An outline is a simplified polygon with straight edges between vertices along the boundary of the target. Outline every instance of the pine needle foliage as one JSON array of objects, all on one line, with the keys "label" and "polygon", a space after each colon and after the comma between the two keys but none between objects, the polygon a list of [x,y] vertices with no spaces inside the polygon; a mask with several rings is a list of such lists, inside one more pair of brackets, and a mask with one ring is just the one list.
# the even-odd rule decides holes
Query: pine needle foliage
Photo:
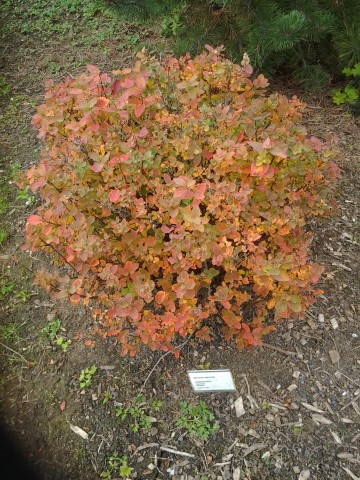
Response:
[{"label": "pine needle foliage", "polygon": [[235,62],[241,59],[244,52],[248,53],[256,70],[271,75],[281,70],[292,71],[294,80],[308,89],[318,89],[329,83],[331,78],[340,74],[342,68],[356,64],[360,59],[360,2],[356,0],[261,0],[185,0],[181,2],[172,0],[106,0],[110,5],[123,15],[131,19],[140,18],[146,21],[159,21],[161,33],[174,38],[174,54],[179,55],[189,52],[195,55],[206,43],[226,45],[228,54]]}]

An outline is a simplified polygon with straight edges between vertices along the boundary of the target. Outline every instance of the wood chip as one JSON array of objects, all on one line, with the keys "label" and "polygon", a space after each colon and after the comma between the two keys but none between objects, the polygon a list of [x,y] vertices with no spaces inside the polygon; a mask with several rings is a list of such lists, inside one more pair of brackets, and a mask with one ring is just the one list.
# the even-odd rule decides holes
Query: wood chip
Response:
[{"label": "wood chip", "polygon": [[84,431],[84,430],[77,426],[70,424],[70,429],[75,433],[80,436],[85,440],[88,440],[88,433]]},{"label": "wood chip", "polygon": [[239,418],[245,414],[246,413],[244,408],[243,401],[242,397],[239,397],[234,403],[235,410],[236,414],[236,417]]},{"label": "wood chip", "polygon": [[358,416],[359,415],[360,417],[360,409],[356,402],[352,402],[352,405],[354,409]]},{"label": "wood chip", "polygon": [[241,475],[241,471],[240,467],[237,467],[233,472],[233,480],[240,480],[241,476],[239,475]]},{"label": "wood chip", "polygon": [[325,417],[319,414],[314,414],[313,416],[312,414],[312,418],[314,422],[314,423],[318,424],[322,424],[329,425],[333,423],[330,419],[328,419]]},{"label": "wood chip", "polygon": [[350,271],[351,273],[352,269],[351,268],[341,263],[335,262],[333,262],[332,265],[335,266],[339,267],[347,271]]},{"label": "wood chip", "polygon": [[351,460],[354,457],[352,453],[346,452],[341,452],[337,454],[337,457],[341,459]]},{"label": "wood chip", "polygon": [[342,442],[339,436],[335,431],[334,433],[331,429],[330,432],[337,444],[341,445],[342,443]]},{"label": "wood chip", "polygon": [[145,449],[154,447],[158,447],[160,445],[157,443],[147,443],[149,444],[144,444],[138,447],[137,447],[136,451],[140,451]]},{"label": "wood chip", "polygon": [[287,387],[289,388],[287,388],[289,392],[291,392],[297,389],[297,385],[296,384],[292,384]]},{"label": "wood chip", "polygon": [[340,419],[342,423],[351,424],[355,423],[350,419],[344,417]]},{"label": "wood chip", "polygon": [[309,410],[317,413],[325,413],[324,411],[305,402],[301,402],[302,405]]},{"label": "wood chip", "polygon": [[354,474],[347,468],[342,466],[343,470],[354,480],[360,480],[360,478],[358,477]]},{"label": "wood chip", "polygon": [[165,446],[166,445],[161,445],[160,448],[160,450],[177,455],[183,456],[191,458],[195,458],[195,455],[190,453],[186,452],[179,451],[173,448]]},{"label": "wood chip", "polygon": [[330,320],[331,325],[334,330],[338,329],[339,327],[339,325],[336,318],[334,317],[333,316]]},{"label": "wood chip", "polygon": [[255,443],[246,449],[243,454],[243,457],[245,457],[255,451],[260,450],[265,448],[267,446],[263,443]]},{"label": "wood chip", "polygon": [[331,360],[334,365],[340,361],[340,356],[338,351],[336,350],[331,350],[328,352]]}]

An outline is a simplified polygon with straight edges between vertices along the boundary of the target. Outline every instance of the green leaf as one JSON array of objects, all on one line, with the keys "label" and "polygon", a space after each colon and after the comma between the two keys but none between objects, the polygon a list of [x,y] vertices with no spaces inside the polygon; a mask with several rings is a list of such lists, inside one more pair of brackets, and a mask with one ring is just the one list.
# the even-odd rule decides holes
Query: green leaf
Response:
[{"label": "green leaf", "polygon": [[334,90],[331,92],[333,95],[332,99],[334,104],[339,105],[345,103],[346,99],[346,93],[342,92],[339,90]]},{"label": "green leaf", "polygon": [[358,99],[359,95],[358,90],[354,87],[347,85],[344,90],[346,95],[346,100],[348,103],[352,103],[356,101]]}]

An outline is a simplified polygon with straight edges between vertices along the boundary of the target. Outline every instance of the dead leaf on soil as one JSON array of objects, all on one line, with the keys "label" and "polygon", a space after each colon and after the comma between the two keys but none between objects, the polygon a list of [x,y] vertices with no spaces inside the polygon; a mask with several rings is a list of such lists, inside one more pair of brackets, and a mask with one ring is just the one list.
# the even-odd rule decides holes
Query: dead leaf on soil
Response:
[{"label": "dead leaf on soil", "polygon": [[333,423],[330,419],[328,419],[325,417],[319,414],[315,414],[311,416],[315,424],[319,425],[320,424],[329,425]]},{"label": "dead leaf on soil", "polygon": [[67,401],[63,400],[60,405],[60,409],[62,413],[65,409],[66,405],[66,402]]},{"label": "dead leaf on soil", "polygon": [[244,408],[243,401],[242,397],[239,397],[234,403],[235,410],[236,414],[237,419],[238,418],[245,414],[245,410]]},{"label": "dead leaf on soil", "polygon": [[70,429],[75,433],[80,436],[85,440],[88,440],[88,433],[84,431],[84,430],[77,426],[70,424]]},{"label": "dead leaf on soil", "polygon": [[263,443],[256,443],[248,447],[244,452],[243,457],[245,457],[251,453],[258,450],[264,449],[267,446]]},{"label": "dead leaf on soil", "polygon": [[324,411],[305,402],[301,402],[302,405],[309,410],[317,413],[324,413]]}]

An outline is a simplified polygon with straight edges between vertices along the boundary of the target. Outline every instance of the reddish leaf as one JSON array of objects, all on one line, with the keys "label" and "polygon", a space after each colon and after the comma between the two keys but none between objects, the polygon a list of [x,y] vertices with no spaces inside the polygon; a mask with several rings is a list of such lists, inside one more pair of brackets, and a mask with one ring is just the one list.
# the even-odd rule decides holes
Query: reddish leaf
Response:
[{"label": "reddish leaf", "polygon": [[35,226],[43,223],[45,221],[38,215],[33,214],[35,215],[30,215],[27,220],[27,222],[29,225],[33,225]]},{"label": "reddish leaf", "polygon": [[109,198],[110,202],[115,203],[117,203],[121,197],[121,194],[119,190],[115,189],[114,189],[109,192]]}]

